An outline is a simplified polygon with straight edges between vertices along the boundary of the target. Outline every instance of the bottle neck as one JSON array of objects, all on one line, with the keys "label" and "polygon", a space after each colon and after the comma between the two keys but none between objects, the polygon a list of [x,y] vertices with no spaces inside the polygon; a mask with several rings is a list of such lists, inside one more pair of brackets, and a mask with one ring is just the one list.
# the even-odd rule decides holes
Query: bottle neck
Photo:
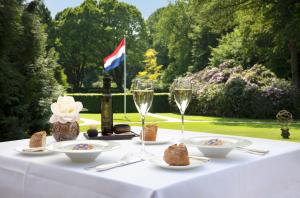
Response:
[{"label": "bottle neck", "polygon": [[110,87],[111,89],[111,79],[109,75],[107,74],[105,74],[103,80],[103,94],[110,94],[111,92]]}]

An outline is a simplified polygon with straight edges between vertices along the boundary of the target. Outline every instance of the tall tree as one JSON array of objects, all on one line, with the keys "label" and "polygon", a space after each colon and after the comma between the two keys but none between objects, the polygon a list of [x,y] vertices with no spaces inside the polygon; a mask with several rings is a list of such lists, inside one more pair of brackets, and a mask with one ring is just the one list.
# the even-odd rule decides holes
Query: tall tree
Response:
[{"label": "tall tree", "polygon": [[157,60],[157,53],[153,48],[152,50],[151,48],[147,50],[144,55],[145,60],[144,61],[145,64],[144,71],[138,73],[137,77],[144,78],[154,80],[159,80],[161,76],[162,70],[162,65],[158,65]]},{"label": "tall tree", "polygon": [[[141,14],[139,10],[134,6],[115,0],[102,0],[99,4],[99,8],[103,10],[105,33],[106,36],[104,45],[106,46],[104,55],[110,54],[118,44],[124,36],[126,37],[127,69],[127,85],[130,86],[131,81],[142,68],[143,62],[143,55],[147,48],[147,37],[146,26]],[[113,70],[112,71],[113,78],[117,85],[119,90],[123,90],[122,83],[123,85],[123,65]]]},{"label": "tall tree", "polygon": [[[103,58],[111,53],[115,48],[123,37],[126,36],[127,44],[127,58],[128,71],[127,75],[129,81],[134,77],[141,67],[143,58],[143,53],[146,48],[146,34],[144,21],[140,13],[137,8],[128,4],[119,2],[115,0],[103,0],[99,2],[92,0],[85,0],[80,6],[73,8],[68,8],[56,16],[55,21],[55,44],[56,48],[60,54],[60,63],[65,69],[69,83],[73,86],[73,90],[77,91],[84,86],[89,86],[93,81],[97,81],[102,69],[102,62]],[[119,89],[122,90],[123,69],[120,67],[112,71],[114,80],[117,84]]]},{"label": "tall tree", "polygon": [[157,51],[157,60],[158,64],[162,64],[163,65],[163,69],[167,68],[167,67],[170,63],[169,57],[168,54],[168,48],[165,42],[161,39],[159,39],[159,40],[155,38],[157,33],[159,30],[157,27],[158,23],[166,9],[166,7],[165,7],[157,9],[154,13],[153,13],[150,15],[146,22],[147,26],[147,30],[149,39],[149,43],[151,47]]},{"label": "tall tree", "polygon": [[[68,8],[57,14],[54,22],[55,28],[55,46],[60,55],[59,63],[63,66],[68,77],[68,81],[73,88],[74,91],[79,91],[83,84],[87,69],[91,67],[95,68],[101,61],[101,54],[105,46],[102,38],[104,34],[102,10],[98,9],[96,1],[90,0],[86,0],[80,6],[73,8]],[[100,72],[95,70],[94,70],[94,72]]]},{"label": "tall tree", "polygon": [[6,31],[0,31],[0,39],[4,34],[6,40],[0,46],[1,51],[0,60],[1,64],[0,71],[1,78],[0,83],[1,90],[0,93],[1,99],[0,122],[0,140],[18,139],[26,136],[26,132],[31,132],[43,129],[47,129],[48,125],[48,120],[50,116],[50,105],[53,99],[57,97],[62,91],[54,77],[54,72],[55,62],[46,50],[46,35],[36,12],[38,1],[33,1],[27,5],[22,1],[16,0],[1,1],[0,8],[0,26],[7,25],[5,28]]},{"label": "tall tree", "polygon": [[187,71],[189,66],[192,64],[191,52],[190,49],[192,44],[188,34],[189,34],[191,27],[191,19],[188,13],[188,5],[186,1],[180,0],[182,1],[176,1],[175,4],[169,4],[162,12],[160,20],[157,23],[155,27],[157,28],[155,35],[153,37],[153,42],[156,46],[156,42],[161,44],[167,47],[168,51],[168,55],[170,63],[164,72],[163,77],[164,82],[169,83],[173,81],[177,77],[175,76],[181,75]]},{"label": "tall tree", "polygon": [[[300,36],[298,33],[300,30],[300,4],[298,0],[276,1],[252,0],[234,1],[228,0],[222,1],[192,0],[197,7],[203,7],[206,9],[201,9],[200,15],[206,18],[208,22],[209,22],[223,31],[231,28],[235,28],[236,22],[233,18],[238,16],[237,13],[241,12],[245,15],[250,15],[253,19],[257,19],[258,14],[261,14],[261,18],[256,22],[263,24],[269,32],[269,38],[272,38],[273,46],[273,51],[283,55],[287,51],[289,52],[288,59],[290,69],[292,76],[292,84],[298,89],[300,89],[300,80],[299,57]],[[235,22],[227,25],[223,21]],[[248,31],[258,30],[252,28]]]}]

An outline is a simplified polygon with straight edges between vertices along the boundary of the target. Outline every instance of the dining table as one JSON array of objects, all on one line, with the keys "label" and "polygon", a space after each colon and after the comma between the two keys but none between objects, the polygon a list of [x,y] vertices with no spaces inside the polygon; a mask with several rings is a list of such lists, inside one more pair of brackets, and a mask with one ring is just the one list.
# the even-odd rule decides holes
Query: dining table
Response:
[{"label": "dining table", "polygon": [[[264,155],[258,155],[237,149],[232,150],[225,158],[213,158],[201,166],[191,169],[175,170],[161,167],[151,161],[145,160],[140,162],[103,171],[90,171],[85,168],[95,165],[116,162],[129,153],[139,153],[141,145],[131,140],[118,140],[121,147],[114,150],[101,153],[95,161],[86,163],[74,163],[63,153],[52,153],[45,155],[28,155],[18,152],[16,148],[25,147],[29,144],[29,139],[4,142],[0,142],[0,198],[300,198],[300,144],[295,142],[245,137],[240,137],[252,142],[251,147],[268,149],[268,153]],[[177,143],[181,133],[180,131],[160,128],[158,132],[158,138],[166,138],[170,140],[161,144],[146,145],[146,151],[157,156],[162,156],[166,148],[171,145]],[[195,132],[185,131],[185,138],[200,136],[216,136],[217,134],[201,132]],[[201,152],[194,146],[187,145],[189,155],[202,156]],[[55,142],[52,136],[47,136],[47,145]],[[132,127],[132,131],[139,132],[141,127]],[[81,132],[77,139],[81,140],[86,139]]]}]

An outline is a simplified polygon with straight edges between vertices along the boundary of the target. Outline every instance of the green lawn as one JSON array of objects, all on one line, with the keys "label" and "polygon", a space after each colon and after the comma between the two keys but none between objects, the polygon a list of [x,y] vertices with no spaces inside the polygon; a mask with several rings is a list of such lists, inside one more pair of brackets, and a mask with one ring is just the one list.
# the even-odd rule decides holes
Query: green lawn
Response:
[{"label": "green lawn", "polygon": [[[186,116],[186,120],[212,121],[214,122],[189,122],[185,123],[185,130],[199,132],[198,131],[218,134],[222,134],[240,136],[254,137],[271,139],[278,140],[283,140],[281,139],[279,126],[276,122],[276,120],[258,120],[252,119],[224,118],[216,117],[194,116]],[[157,123],[160,128],[172,129],[179,130],[181,129],[181,123],[169,123],[159,119],[147,116],[146,120],[149,122],[153,122]],[[130,122],[126,121],[123,117],[123,114],[114,114],[114,122],[120,122],[129,123],[133,126],[140,126],[140,120],[138,114],[128,114]],[[291,125],[290,128],[291,137],[288,141],[300,142],[300,121]],[[81,117],[86,118],[100,120],[100,114],[81,114]],[[180,115],[168,113],[169,114],[159,114],[170,117],[180,118]],[[81,127],[81,131],[86,131],[88,127]],[[244,123],[228,123],[230,122],[246,122]],[[267,122],[265,123],[254,123],[256,122]]]},{"label": "green lawn", "polygon": [[[141,118],[139,114],[137,113],[127,113],[126,116],[128,119],[125,118],[123,113],[114,113],[113,116],[114,122],[140,122],[141,120]],[[84,118],[91,119],[99,121],[101,121],[101,114],[88,114],[82,113],[84,114],[80,114],[80,117]],[[163,119],[155,118],[150,116],[146,116],[145,120],[149,122],[153,122],[164,121]]]},{"label": "green lawn", "polygon": [[[216,117],[210,116],[212,117],[206,116],[199,116],[189,115],[185,115],[184,118],[185,120],[198,121],[206,121],[223,122],[272,122],[277,123],[277,121],[276,120],[266,119],[256,119],[238,118],[232,118]],[[167,116],[169,117],[181,119],[181,115],[180,114],[168,113],[160,113],[160,115]]]},{"label": "green lawn", "polygon": [[[133,125],[138,125],[139,122],[141,122],[141,118],[139,114],[137,113],[127,113],[126,115],[127,119],[125,118],[123,113],[117,113],[113,114],[114,123],[132,123],[129,125],[135,126]],[[90,119],[95,120],[100,122],[101,120],[101,114],[91,114],[81,113],[80,116],[82,118]],[[146,123],[150,123],[149,122],[153,123],[157,123],[165,120],[149,116],[146,116],[145,119]],[[80,131],[85,131],[90,127],[88,126],[81,126],[80,129]],[[99,129],[102,127],[99,125],[97,125],[97,128]],[[80,121],[80,125],[81,124],[84,122]]]},{"label": "green lawn", "polygon": [[[222,134],[240,136],[254,137],[281,140],[280,130],[277,124],[261,124],[247,123],[243,124],[235,123],[231,124],[227,123],[213,123],[207,122],[197,123],[193,123],[185,123],[185,130],[194,131],[198,132],[199,131],[218,134]],[[293,125],[290,127],[291,137],[288,141],[295,141],[300,142],[300,125]],[[171,123],[173,124],[165,123],[159,123],[159,127],[164,128],[180,130],[182,124],[178,123]]]}]

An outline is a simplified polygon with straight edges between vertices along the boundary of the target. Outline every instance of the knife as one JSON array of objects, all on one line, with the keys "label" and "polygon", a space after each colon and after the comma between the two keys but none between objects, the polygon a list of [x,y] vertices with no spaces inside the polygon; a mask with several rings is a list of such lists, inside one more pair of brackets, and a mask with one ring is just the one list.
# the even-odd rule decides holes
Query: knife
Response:
[{"label": "knife", "polygon": [[98,172],[103,171],[109,170],[117,167],[120,167],[136,163],[144,161],[143,159],[139,158],[134,158],[136,159],[126,160],[119,160],[121,161],[111,163],[103,164],[91,167],[85,168],[86,170]]}]

